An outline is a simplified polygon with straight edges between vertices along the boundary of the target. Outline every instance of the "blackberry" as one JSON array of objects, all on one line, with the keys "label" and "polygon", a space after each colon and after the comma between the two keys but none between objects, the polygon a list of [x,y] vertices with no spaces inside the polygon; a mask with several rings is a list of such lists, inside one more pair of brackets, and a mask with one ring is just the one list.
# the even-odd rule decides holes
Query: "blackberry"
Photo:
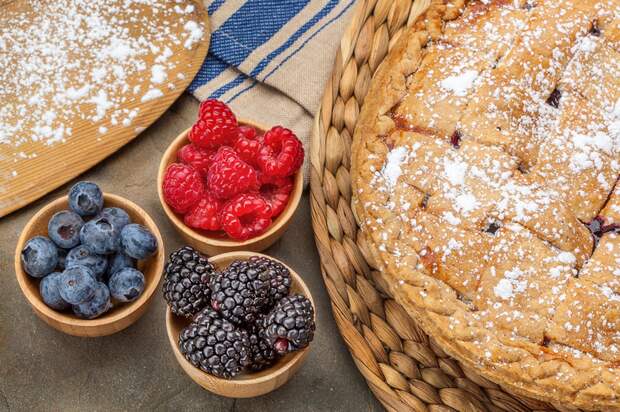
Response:
[{"label": "blackberry", "polygon": [[269,290],[268,294],[269,300],[268,306],[271,307],[279,300],[288,295],[291,284],[291,280],[290,271],[282,264],[266,257],[258,256],[253,256],[247,261],[250,267],[256,270],[262,271],[267,273],[269,280]]},{"label": "blackberry", "polygon": [[173,313],[180,316],[191,317],[196,313],[209,304],[210,294],[209,285],[209,281],[215,270],[211,263],[191,247],[187,246],[172,253],[166,266],[164,275],[163,290],[164,297],[171,309]]},{"label": "blackberry", "polygon": [[275,350],[265,339],[264,333],[262,326],[264,315],[259,315],[257,321],[248,328],[251,353],[251,362],[248,368],[253,371],[260,371],[272,365],[280,357]]},{"label": "blackberry", "polygon": [[228,378],[234,377],[246,366],[250,363],[250,344],[247,332],[240,329],[220,316],[217,312],[207,307],[197,314],[193,322],[181,331],[179,338],[179,348],[187,360],[195,366],[208,373],[219,377]]},{"label": "blackberry", "polygon": [[310,300],[302,295],[297,294],[282,298],[276,305],[265,317],[262,325],[266,342],[280,354],[296,351],[306,347],[313,340],[315,327],[314,316],[314,309]]},{"label": "blackberry", "polygon": [[250,261],[234,260],[225,270],[218,272],[212,278],[210,283],[211,293],[211,307],[221,313],[224,318],[238,325],[249,325],[255,321],[258,315],[269,303],[270,280],[268,271],[261,270],[253,265]]}]

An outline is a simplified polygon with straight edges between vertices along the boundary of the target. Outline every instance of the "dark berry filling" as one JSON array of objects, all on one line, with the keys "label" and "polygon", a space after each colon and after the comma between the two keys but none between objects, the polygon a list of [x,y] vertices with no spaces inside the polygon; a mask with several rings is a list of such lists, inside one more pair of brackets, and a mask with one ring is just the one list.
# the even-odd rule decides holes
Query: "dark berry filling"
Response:
[{"label": "dark berry filling", "polygon": [[560,90],[556,88],[552,92],[546,101],[546,103],[555,108],[558,108],[561,97],[562,94]]},{"label": "dark berry filling", "polygon": [[615,223],[606,224],[605,220],[602,216],[598,216],[590,222],[587,225],[593,236],[595,243],[595,248],[597,245],[601,238],[605,233],[609,233],[611,232],[616,233],[620,233],[620,225]]},{"label": "dark berry filling", "polygon": [[484,230],[485,232],[493,235],[498,231],[501,226],[499,222],[491,221],[488,225]]},{"label": "dark berry filling", "polygon": [[420,206],[421,206],[422,209],[426,209],[428,204],[428,199],[429,201],[430,195],[426,193],[425,193]]},{"label": "dark berry filling", "polygon": [[455,130],[453,134],[451,136],[450,141],[453,147],[458,148],[459,148],[461,139],[461,133],[457,130]]}]

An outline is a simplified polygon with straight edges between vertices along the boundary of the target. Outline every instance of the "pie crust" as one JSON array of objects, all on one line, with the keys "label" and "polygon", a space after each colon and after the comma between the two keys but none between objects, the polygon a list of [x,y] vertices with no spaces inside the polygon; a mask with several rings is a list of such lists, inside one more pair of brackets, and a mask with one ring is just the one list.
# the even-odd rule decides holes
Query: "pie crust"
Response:
[{"label": "pie crust", "polygon": [[353,208],[370,255],[394,296],[447,353],[516,394],[585,409],[620,410],[620,234],[616,234],[620,223],[620,130],[620,0],[506,0],[450,1],[432,0],[429,9],[400,37],[376,73],[357,122],[352,149]]}]

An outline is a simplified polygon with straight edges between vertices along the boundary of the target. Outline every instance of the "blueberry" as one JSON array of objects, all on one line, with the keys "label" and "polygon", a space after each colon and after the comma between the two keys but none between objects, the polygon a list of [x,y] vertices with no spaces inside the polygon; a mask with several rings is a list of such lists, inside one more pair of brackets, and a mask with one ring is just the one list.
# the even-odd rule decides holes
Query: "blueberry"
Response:
[{"label": "blueberry", "polygon": [[135,268],[136,264],[136,260],[128,256],[121,252],[119,252],[111,256],[109,260],[108,268],[107,272],[108,278],[112,275],[119,270],[123,268]]},{"label": "blueberry", "polygon": [[130,302],[138,298],[142,293],[144,289],[145,283],[144,275],[138,270],[131,268],[123,268],[112,275],[109,281],[110,292],[114,298],[122,302]]},{"label": "blueberry", "polygon": [[54,272],[43,278],[40,283],[39,288],[40,293],[43,300],[46,305],[54,310],[61,311],[68,309],[71,305],[64,301],[60,295],[59,290],[60,280],[63,275],[59,272]]},{"label": "blueberry", "polygon": [[102,209],[104,200],[101,189],[95,183],[82,181],[75,184],[69,191],[69,205],[72,210],[81,216],[93,216],[98,214]]},{"label": "blueberry", "polygon": [[153,234],[144,226],[137,224],[129,224],[122,229],[121,236],[121,243],[123,252],[129,256],[138,259],[144,259],[153,255],[157,249],[157,241]]},{"label": "blueberry", "polygon": [[68,250],[61,248],[57,248],[58,260],[56,268],[61,271],[65,270],[66,259],[68,252]]},{"label": "blueberry", "polygon": [[97,282],[93,273],[90,269],[85,266],[72,266],[64,271],[61,276],[59,290],[61,298],[72,305],[81,304],[92,298],[97,288]]},{"label": "blueberry", "polygon": [[85,319],[92,319],[97,317],[108,311],[112,306],[110,298],[110,293],[108,287],[103,283],[100,282],[96,284],[96,288],[93,297],[87,301],[81,304],[73,306],[73,312],[77,317]]},{"label": "blueberry", "polygon": [[52,241],[54,241],[58,247],[71,249],[80,243],[79,233],[84,223],[80,215],[72,211],[64,210],[54,214],[48,223],[48,234]]},{"label": "blueberry", "polygon": [[130,218],[126,211],[120,208],[116,207],[110,207],[102,209],[100,216],[106,218],[120,231],[125,226],[131,222]]},{"label": "blueberry", "polygon": [[58,254],[56,245],[48,238],[43,236],[36,236],[28,241],[25,245],[21,253],[21,263],[26,273],[33,277],[40,278],[52,272],[58,263]]},{"label": "blueberry", "polygon": [[98,281],[102,280],[108,266],[108,259],[104,256],[95,253],[87,246],[81,245],[72,249],[68,254],[66,258],[65,267],[68,268],[75,266],[86,266],[91,270]]},{"label": "blueberry", "polygon": [[111,222],[108,218],[102,217],[98,217],[87,222],[82,228],[80,232],[80,239],[82,244],[87,246],[93,251],[98,254],[110,254],[120,250],[120,231]]}]

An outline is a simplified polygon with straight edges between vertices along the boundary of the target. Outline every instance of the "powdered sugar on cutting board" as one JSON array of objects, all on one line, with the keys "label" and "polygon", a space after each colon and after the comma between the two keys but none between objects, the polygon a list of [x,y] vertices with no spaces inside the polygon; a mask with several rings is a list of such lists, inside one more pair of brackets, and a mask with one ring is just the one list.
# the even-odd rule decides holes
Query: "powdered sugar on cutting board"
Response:
[{"label": "powdered sugar on cutting board", "polygon": [[94,124],[102,140],[113,127],[129,127],[140,114],[140,109],[133,106],[162,97],[165,90],[174,88],[173,82],[181,77],[168,75],[172,71],[184,70],[172,49],[181,46],[191,50],[203,39],[205,32],[204,22],[200,20],[193,4],[186,0],[177,0],[173,3],[163,0],[114,0],[102,2],[83,0],[59,0],[52,2],[25,2],[24,7],[3,9],[0,21],[0,147],[13,151],[13,159],[18,160],[17,152],[26,151],[25,158],[37,156],[31,144],[48,146],[66,142],[79,133],[73,126],[77,120],[87,124]]}]

